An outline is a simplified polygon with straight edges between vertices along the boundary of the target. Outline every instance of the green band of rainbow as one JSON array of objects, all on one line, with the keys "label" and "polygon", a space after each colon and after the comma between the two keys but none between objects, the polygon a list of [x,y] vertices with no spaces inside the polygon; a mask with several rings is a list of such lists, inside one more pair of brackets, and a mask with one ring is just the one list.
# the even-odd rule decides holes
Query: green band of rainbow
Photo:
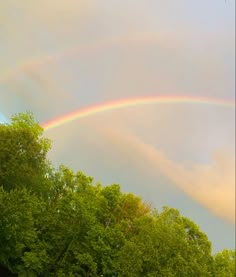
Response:
[{"label": "green band of rainbow", "polygon": [[49,130],[58,127],[75,120],[95,115],[99,113],[115,110],[131,107],[154,104],[167,104],[171,103],[176,104],[182,104],[186,103],[195,104],[201,104],[222,106],[231,108],[235,108],[235,103],[233,100],[229,100],[213,98],[206,97],[186,96],[148,96],[150,97],[131,98],[107,102],[100,104],[94,105],[79,109],[73,112],[63,115],[44,123],[42,126],[45,130]]}]

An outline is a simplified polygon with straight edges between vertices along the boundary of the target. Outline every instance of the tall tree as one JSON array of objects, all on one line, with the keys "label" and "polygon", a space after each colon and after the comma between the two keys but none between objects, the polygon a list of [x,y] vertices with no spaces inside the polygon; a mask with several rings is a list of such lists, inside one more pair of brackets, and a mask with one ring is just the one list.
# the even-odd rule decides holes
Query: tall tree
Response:
[{"label": "tall tree", "polygon": [[42,191],[42,187],[47,185],[45,183],[46,170],[48,166],[48,162],[46,159],[46,155],[50,147],[50,141],[42,137],[43,130],[34,119],[31,113],[21,114],[12,117],[10,124],[0,124],[0,185],[2,185],[5,190],[9,191],[14,188],[25,187],[32,191],[37,192]]}]

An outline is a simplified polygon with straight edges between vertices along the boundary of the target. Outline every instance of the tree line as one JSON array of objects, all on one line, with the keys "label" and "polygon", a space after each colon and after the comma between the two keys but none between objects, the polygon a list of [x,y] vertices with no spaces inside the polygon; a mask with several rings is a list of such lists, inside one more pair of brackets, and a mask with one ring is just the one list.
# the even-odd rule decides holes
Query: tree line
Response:
[{"label": "tree line", "polygon": [[0,125],[0,276],[7,276],[71,276],[165,276],[194,277],[198,276],[231,277],[235,276],[235,250],[226,249],[212,256],[211,243],[207,237],[192,220],[182,216],[177,209],[165,207],[160,211],[152,208],[140,198],[130,193],[123,193],[118,184],[103,186],[99,184],[94,184],[93,179],[79,171],[75,172],[63,165],[55,169],[46,156],[51,146],[51,142],[43,136],[43,130],[30,113],[14,115],[9,123]]}]

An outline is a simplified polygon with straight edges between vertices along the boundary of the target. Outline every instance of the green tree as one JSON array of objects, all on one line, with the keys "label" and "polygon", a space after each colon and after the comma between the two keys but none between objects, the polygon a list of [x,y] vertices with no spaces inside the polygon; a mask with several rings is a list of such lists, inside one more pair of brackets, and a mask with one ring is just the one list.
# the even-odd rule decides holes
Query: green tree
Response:
[{"label": "green tree", "polygon": [[235,258],[236,250],[228,250],[226,249],[221,252],[217,253],[214,257],[214,264],[215,276],[218,277],[232,277],[236,276],[236,262]]},{"label": "green tree", "polygon": [[122,248],[118,260],[118,271],[121,276],[188,276],[211,276],[212,265],[211,250],[211,246],[205,234],[201,232],[195,224],[186,218],[182,217],[176,209],[164,208],[163,213],[152,215],[146,215],[138,219],[133,227],[133,235]]},{"label": "green tree", "polygon": [[160,212],[152,209],[138,197],[130,193],[123,193],[117,184],[104,187],[100,184],[93,184],[93,178],[87,176],[80,172],[74,172],[70,169],[62,165],[57,169],[53,169],[46,156],[50,146],[49,140],[43,138],[43,130],[33,118],[31,113],[14,116],[10,124],[0,124],[0,269],[7,269],[21,276],[112,276],[138,276],[213,277],[235,276],[235,251],[225,250],[212,257],[211,252],[211,244],[206,236],[195,223],[185,217],[181,216],[178,210],[166,207]]},{"label": "green tree", "polygon": [[14,272],[26,272],[31,273],[32,277],[37,275],[35,274],[41,272],[47,262],[48,258],[44,247],[38,237],[38,233],[36,227],[42,211],[43,209],[43,204],[37,197],[30,194],[24,189],[18,189],[7,192],[0,188],[0,260],[0,264]]},{"label": "green tree", "polygon": [[10,124],[0,124],[0,185],[2,185],[4,189],[8,191],[15,188],[24,187],[32,191],[37,192],[45,190],[47,186],[46,183],[46,178],[47,168],[49,165],[46,159],[46,155],[50,147],[50,141],[42,137],[43,130],[38,123],[34,121],[32,114],[29,113],[25,114],[21,114],[12,117]]}]

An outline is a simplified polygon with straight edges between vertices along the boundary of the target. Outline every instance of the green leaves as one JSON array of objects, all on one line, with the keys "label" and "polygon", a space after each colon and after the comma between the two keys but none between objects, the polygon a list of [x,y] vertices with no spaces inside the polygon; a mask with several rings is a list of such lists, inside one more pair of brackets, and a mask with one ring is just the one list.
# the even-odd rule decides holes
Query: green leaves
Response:
[{"label": "green leaves", "polygon": [[2,185],[5,190],[9,191],[15,188],[26,188],[36,193],[45,193],[46,187],[46,178],[45,178],[48,168],[49,163],[46,159],[46,154],[50,147],[50,143],[49,140],[42,138],[42,129],[33,119],[32,114],[20,114],[20,115],[12,117],[12,123],[6,125],[0,124],[0,185]]},{"label": "green leaves", "polygon": [[42,208],[42,203],[34,196],[28,193],[25,189],[17,190],[13,190],[9,192],[5,192],[1,187],[0,192],[0,250],[0,263],[15,272],[20,268],[25,267],[24,261],[24,255],[29,252],[35,249],[40,249],[40,244],[37,233],[36,226],[37,219],[41,213]]},{"label": "green leaves", "polygon": [[70,169],[62,165],[57,169],[53,169],[46,156],[50,146],[49,140],[43,138],[43,130],[33,118],[31,113],[14,116],[11,123],[6,125],[0,124],[0,265],[21,276],[150,276],[157,276],[202,277],[206,276],[223,277],[235,276],[235,251],[225,250],[212,257],[211,252],[211,244],[206,236],[195,223],[187,218],[181,216],[178,210],[166,207],[160,212],[153,210],[138,197],[130,193],[122,193],[119,185],[115,184],[104,187],[100,184],[94,185],[93,179],[80,172],[75,173]]},{"label": "green leaves", "polygon": [[235,267],[236,267],[235,261],[236,251],[234,250],[228,250],[226,249],[221,252],[216,254],[214,257],[214,264],[215,276],[218,277],[232,277],[236,276],[236,271]]},{"label": "green leaves", "polygon": [[196,237],[205,239],[205,243],[199,244],[197,239],[193,242],[189,240],[189,236],[186,232],[186,219],[182,217],[176,209],[164,208],[163,212],[158,215],[145,215],[135,220],[133,227],[133,235],[125,243],[120,252],[118,259],[119,271],[123,277],[127,271],[133,276],[211,276],[209,273],[211,269],[211,260],[210,245],[206,237],[193,222],[189,221],[188,224],[188,232],[194,233]]}]

